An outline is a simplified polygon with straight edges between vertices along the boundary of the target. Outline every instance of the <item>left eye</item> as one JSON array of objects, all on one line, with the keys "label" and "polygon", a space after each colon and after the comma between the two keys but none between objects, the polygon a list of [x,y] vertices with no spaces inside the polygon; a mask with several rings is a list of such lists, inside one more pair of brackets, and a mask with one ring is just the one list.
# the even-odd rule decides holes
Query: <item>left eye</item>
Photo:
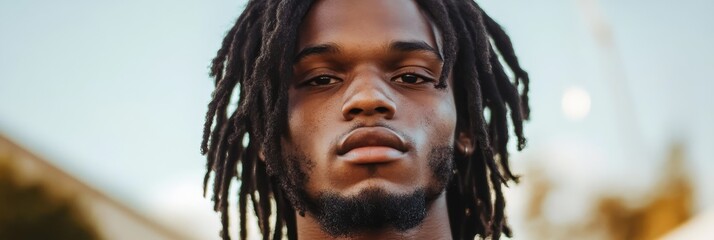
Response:
[{"label": "left eye", "polygon": [[339,80],[333,77],[329,76],[319,76],[310,80],[305,83],[306,85],[315,86],[322,86],[334,84],[338,82],[339,82]]},{"label": "left eye", "polygon": [[419,84],[424,83],[430,81],[423,77],[413,74],[405,74],[395,78],[393,81],[402,83],[413,84]]}]

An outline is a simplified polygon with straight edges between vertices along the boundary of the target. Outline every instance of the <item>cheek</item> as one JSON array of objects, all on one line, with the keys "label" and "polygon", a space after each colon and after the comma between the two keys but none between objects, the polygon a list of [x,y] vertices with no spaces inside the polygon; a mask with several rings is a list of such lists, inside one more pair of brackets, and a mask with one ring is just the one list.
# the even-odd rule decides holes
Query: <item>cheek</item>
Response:
[{"label": "cheek", "polygon": [[435,128],[438,132],[434,133],[445,139],[449,144],[450,142],[452,145],[455,138],[454,134],[455,134],[457,119],[457,112],[452,91],[450,90],[445,93],[448,97],[443,98],[439,105],[436,108],[436,113],[432,116],[438,116],[438,119],[436,119]]},{"label": "cheek", "polygon": [[416,148],[415,158],[419,159],[418,164],[413,170],[416,174],[413,180],[423,186],[428,185],[433,181],[433,172],[429,166],[430,157],[433,150],[445,147],[453,147],[454,143],[457,117],[455,105],[452,97],[446,97],[450,96],[451,92],[445,92],[440,96],[422,97],[418,101],[414,101],[408,107],[408,120],[404,122],[409,124],[413,132],[407,133],[413,138]]},{"label": "cheek", "polygon": [[423,154],[435,147],[441,147],[453,144],[457,118],[456,109],[454,104],[453,97],[446,97],[451,95],[451,91],[442,93],[444,96],[435,96],[432,98],[425,98],[414,105],[410,108],[419,111],[410,113],[414,116],[412,121],[417,124],[416,129],[421,129],[416,137],[415,141],[419,142],[419,148]]},{"label": "cheek", "polygon": [[288,132],[283,136],[282,141],[284,151],[292,153],[301,156],[301,160],[306,161],[299,164],[308,177],[304,186],[299,186],[305,188],[309,194],[316,187],[310,184],[321,181],[319,174],[312,174],[315,172],[320,172],[322,167],[320,158],[318,157],[325,154],[318,154],[322,151],[319,142],[323,137],[320,131],[320,126],[325,124],[324,116],[318,111],[310,111],[316,108],[308,102],[302,101],[290,101],[288,105],[287,117],[288,125]]},{"label": "cheek", "polygon": [[297,150],[306,153],[308,157],[312,158],[312,152],[316,149],[311,149],[307,147],[315,147],[320,138],[320,127],[318,126],[324,125],[324,117],[320,111],[311,111],[311,109],[316,109],[308,104],[301,102],[296,102],[298,103],[291,104],[288,110],[288,133],[286,137],[288,144],[292,146]]},{"label": "cheek", "polygon": [[301,152],[312,161],[319,166],[324,160],[333,145],[336,137],[340,132],[335,123],[335,119],[340,116],[335,112],[339,113],[338,107],[333,100],[318,99],[319,101],[312,98],[305,98],[290,95],[288,107],[288,133],[285,137],[288,146],[294,150]]}]

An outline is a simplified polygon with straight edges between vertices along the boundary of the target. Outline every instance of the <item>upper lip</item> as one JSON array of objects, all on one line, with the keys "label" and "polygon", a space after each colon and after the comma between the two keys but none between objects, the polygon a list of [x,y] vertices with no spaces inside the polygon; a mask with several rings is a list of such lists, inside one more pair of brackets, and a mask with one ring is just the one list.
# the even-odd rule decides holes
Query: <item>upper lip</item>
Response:
[{"label": "upper lip", "polygon": [[408,148],[406,143],[400,136],[390,129],[383,127],[361,127],[352,131],[341,140],[337,148],[337,155],[343,155],[356,148],[374,146],[381,146],[394,148],[402,152],[406,152]]}]

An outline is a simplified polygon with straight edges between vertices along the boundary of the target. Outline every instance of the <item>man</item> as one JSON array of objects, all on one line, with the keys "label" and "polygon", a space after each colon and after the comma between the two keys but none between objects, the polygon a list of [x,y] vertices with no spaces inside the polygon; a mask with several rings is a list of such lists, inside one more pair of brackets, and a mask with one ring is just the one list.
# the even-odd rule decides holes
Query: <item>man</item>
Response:
[{"label": "man", "polygon": [[[212,64],[211,74],[217,81],[207,116],[202,151],[209,158],[204,187],[213,171],[215,210],[222,212],[223,238],[228,240],[228,190],[233,178],[239,179],[238,207],[241,239],[247,236],[246,218],[249,203],[253,206],[264,239],[280,239],[285,232],[289,239],[472,239],[477,236],[498,239],[502,233],[511,235],[504,218],[505,201],[500,186],[515,178],[508,167],[508,108],[520,150],[525,145],[521,124],[528,115],[527,99],[528,77],[518,64],[509,39],[499,26],[470,0],[317,0],[267,0],[250,2],[226,37]],[[515,82],[509,81],[491,41],[515,75]],[[233,91],[237,91],[237,109],[228,111]],[[523,83],[523,91],[519,95],[518,82]]]}]

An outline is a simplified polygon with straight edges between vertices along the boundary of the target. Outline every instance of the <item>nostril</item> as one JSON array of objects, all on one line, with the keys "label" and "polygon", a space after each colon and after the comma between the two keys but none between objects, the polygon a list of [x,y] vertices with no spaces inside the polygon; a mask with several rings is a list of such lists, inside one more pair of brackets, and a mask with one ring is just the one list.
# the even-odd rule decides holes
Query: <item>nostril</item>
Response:
[{"label": "nostril", "polygon": [[376,110],[375,111],[379,113],[382,113],[383,114],[388,112],[389,110],[388,108],[384,107],[378,107],[374,109]]},{"label": "nostril", "polygon": [[362,111],[362,109],[356,108],[352,108],[354,109],[350,109],[349,112],[352,115],[356,115],[361,113]]}]

